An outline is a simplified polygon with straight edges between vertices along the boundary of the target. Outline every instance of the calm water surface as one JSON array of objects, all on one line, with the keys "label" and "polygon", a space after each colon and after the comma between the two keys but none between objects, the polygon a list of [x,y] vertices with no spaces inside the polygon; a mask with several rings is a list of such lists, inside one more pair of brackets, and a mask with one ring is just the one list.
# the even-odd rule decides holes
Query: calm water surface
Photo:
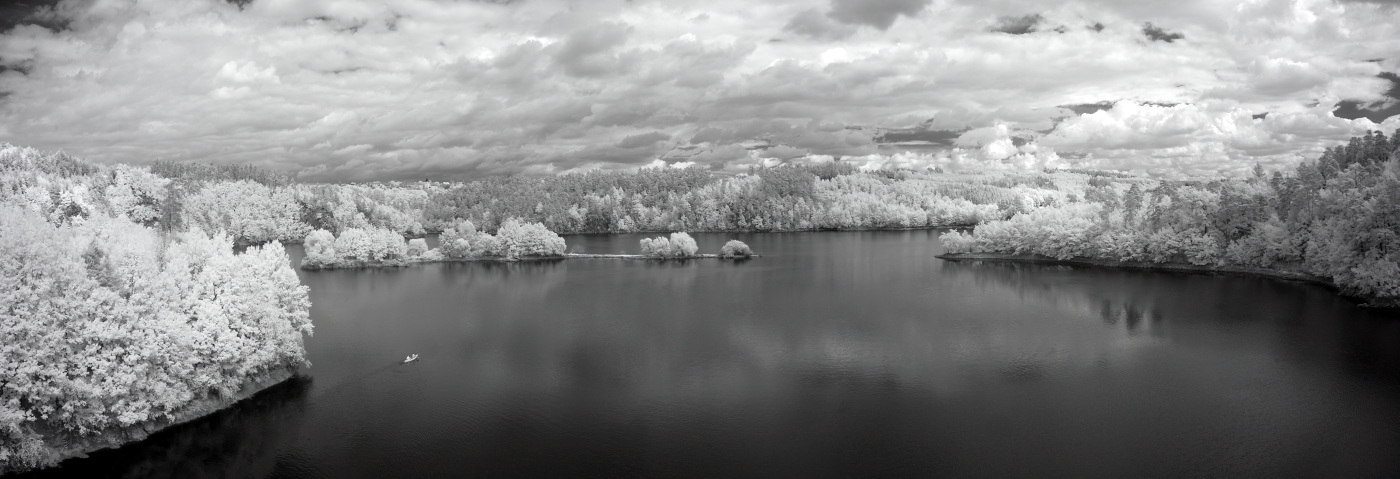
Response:
[{"label": "calm water surface", "polygon": [[[937,231],[696,235],[703,251],[714,252],[727,238],[738,237],[766,256],[742,263],[701,260],[675,262],[593,259],[513,264],[448,264],[386,270],[301,272],[311,291],[316,334],[306,342],[312,366],[304,378],[275,388],[235,408],[120,450],[102,452],[46,474],[91,477],[267,477],[276,478],[505,477],[1398,477],[1400,462],[1400,317],[1357,308],[1320,287],[1261,279],[1026,265],[948,263],[937,259]],[[636,252],[639,235],[567,237],[572,252]],[[421,355],[417,363],[398,364],[410,352]]]}]

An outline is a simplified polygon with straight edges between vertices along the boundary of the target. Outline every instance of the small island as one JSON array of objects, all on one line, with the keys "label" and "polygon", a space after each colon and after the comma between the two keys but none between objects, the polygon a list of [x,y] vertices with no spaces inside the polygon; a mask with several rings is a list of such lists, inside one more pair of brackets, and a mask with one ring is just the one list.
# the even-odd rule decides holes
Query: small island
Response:
[{"label": "small island", "polygon": [[565,240],[539,223],[527,223],[511,218],[504,222],[495,235],[479,231],[471,221],[460,219],[440,235],[441,247],[429,249],[424,238],[415,238],[407,241],[395,232],[384,228],[349,229],[338,236],[322,229],[309,234],[303,243],[306,253],[299,267],[308,270],[411,266],[417,264],[453,262],[510,262],[592,258],[606,259],[673,260],[708,258],[745,259],[756,256],[746,244],[737,240],[728,241],[718,254],[700,254],[693,238],[686,232],[672,233],[670,237],[646,238],[641,240],[642,254],[565,253]]}]

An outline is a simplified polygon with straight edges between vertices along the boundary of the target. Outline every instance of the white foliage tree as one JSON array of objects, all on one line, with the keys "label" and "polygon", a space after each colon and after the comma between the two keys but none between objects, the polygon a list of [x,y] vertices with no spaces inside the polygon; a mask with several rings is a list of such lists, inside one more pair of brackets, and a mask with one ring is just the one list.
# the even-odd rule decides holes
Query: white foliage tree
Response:
[{"label": "white foliage tree", "polygon": [[335,247],[336,238],[330,232],[323,229],[319,229],[307,235],[303,242],[305,254],[302,265],[321,266],[329,265],[335,262],[338,257]]},{"label": "white foliage tree", "polygon": [[408,241],[407,248],[407,257],[422,257],[429,249],[426,240],[422,238],[415,238]]},{"label": "white foliage tree", "polygon": [[349,228],[340,232],[335,241],[335,251],[339,258],[343,259],[363,261],[370,261],[376,257],[376,248],[374,240],[366,230],[358,228]]},{"label": "white foliage tree", "polygon": [[524,257],[553,256],[562,256],[566,248],[565,240],[539,223],[523,223],[513,217],[505,221],[498,230],[495,236],[505,257],[512,260]]},{"label": "white foliage tree", "polygon": [[242,181],[207,183],[200,190],[184,199],[182,213],[186,224],[198,227],[206,231],[226,231],[240,244],[260,244],[272,241],[295,241],[304,238],[312,229],[301,220],[301,207],[293,190],[288,188],[270,188],[257,182]]},{"label": "white foliage tree", "polygon": [[312,333],[306,287],[300,284],[280,244],[274,243],[235,255],[229,235],[208,236],[197,229],[167,238],[122,216],[95,215],[81,224],[52,224],[33,210],[0,204],[0,379],[0,469],[40,466],[52,460],[39,429],[47,435],[81,435],[173,416],[195,400],[214,394],[224,398],[238,391],[248,382],[287,367],[305,364],[303,336]]},{"label": "white foliage tree", "polygon": [[752,256],[753,253],[749,246],[743,242],[738,240],[731,240],[722,245],[719,255],[720,257],[729,258],[746,258]]},{"label": "white foliage tree", "polygon": [[671,233],[670,237],[643,238],[640,244],[643,255],[661,258],[685,258],[695,256],[698,250],[697,244],[689,234],[684,232]]}]

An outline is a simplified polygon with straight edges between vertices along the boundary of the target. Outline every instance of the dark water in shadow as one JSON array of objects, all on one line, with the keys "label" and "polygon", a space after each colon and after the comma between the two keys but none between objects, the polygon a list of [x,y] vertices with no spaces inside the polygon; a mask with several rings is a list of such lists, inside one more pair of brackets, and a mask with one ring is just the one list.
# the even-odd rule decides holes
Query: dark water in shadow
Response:
[{"label": "dark water in shadow", "polygon": [[[98,477],[1117,477],[1397,477],[1400,459],[1400,317],[1357,308],[1320,287],[1261,279],[1029,265],[948,263],[936,259],[938,231],[695,235],[705,253],[734,236],[767,256],[739,264],[708,259],[669,263],[597,259],[511,264],[447,264],[398,269],[302,273],[312,295],[316,334],[308,343],[312,378],[138,445],[71,462],[54,473]],[[640,235],[568,237],[572,252],[635,252]],[[422,355],[418,363],[395,364],[410,352]]]}]

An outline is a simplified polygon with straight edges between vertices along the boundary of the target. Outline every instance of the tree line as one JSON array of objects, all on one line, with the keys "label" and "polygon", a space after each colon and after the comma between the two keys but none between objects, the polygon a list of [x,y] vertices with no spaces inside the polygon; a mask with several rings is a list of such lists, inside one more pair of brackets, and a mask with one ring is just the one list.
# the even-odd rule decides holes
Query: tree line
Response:
[{"label": "tree line", "polygon": [[941,238],[949,253],[991,253],[1147,263],[1186,263],[1205,266],[1235,266],[1304,273],[1329,279],[1346,294],[1364,298],[1373,305],[1400,306],[1400,130],[1388,136],[1374,131],[1327,149],[1320,157],[1297,165],[1292,171],[1267,174],[1257,166],[1253,177],[1207,181],[1167,181],[1115,176],[1095,176],[1080,190],[1066,184],[1062,189],[1073,190],[1076,201],[1043,205],[1020,215],[981,223],[970,231],[952,231]]},{"label": "tree line", "polygon": [[[702,169],[647,168],[635,171],[598,171],[543,177],[513,175],[460,183],[435,182],[350,184],[300,184],[250,168],[163,167],[147,169],[119,167],[122,172],[84,195],[127,208],[132,221],[172,232],[195,226],[207,231],[227,231],[238,244],[262,244],[270,241],[299,242],[318,229],[337,235],[351,229],[387,229],[408,238],[443,232],[464,219],[483,232],[494,232],[512,218],[523,224],[540,224],[557,234],[694,231],[789,231],[843,229],[916,228],[973,224],[1009,216],[1060,195],[1039,174],[959,175],[919,172],[861,172],[848,165],[833,163],[815,166],[764,168],[735,176],[718,175]],[[37,197],[33,200],[37,208],[52,211],[56,206]]]}]

